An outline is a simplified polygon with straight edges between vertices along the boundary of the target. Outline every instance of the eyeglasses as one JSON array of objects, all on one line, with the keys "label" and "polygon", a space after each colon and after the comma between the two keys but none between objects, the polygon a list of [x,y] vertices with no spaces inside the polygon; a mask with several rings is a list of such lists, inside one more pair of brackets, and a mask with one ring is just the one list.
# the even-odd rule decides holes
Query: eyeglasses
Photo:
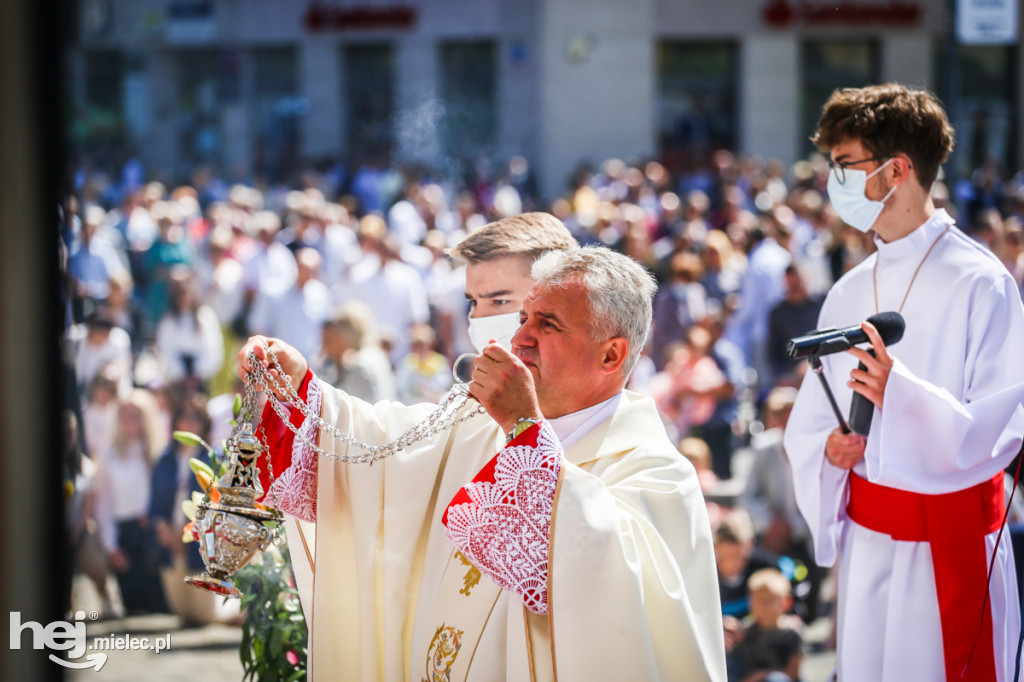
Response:
[{"label": "eyeglasses", "polygon": [[830,172],[834,173],[840,185],[845,184],[846,178],[845,171],[848,167],[873,161],[881,161],[890,157],[872,157],[854,161],[839,162],[829,161],[828,165]]}]

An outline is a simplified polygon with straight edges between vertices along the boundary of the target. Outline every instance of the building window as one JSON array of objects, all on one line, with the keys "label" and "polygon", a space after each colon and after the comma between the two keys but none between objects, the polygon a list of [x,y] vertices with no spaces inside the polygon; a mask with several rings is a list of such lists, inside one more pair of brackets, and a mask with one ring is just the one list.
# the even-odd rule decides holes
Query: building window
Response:
[{"label": "building window", "polygon": [[709,157],[710,152],[717,149],[735,149],[737,142],[737,47],[733,42],[691,42],[665,41],[657,46],[657,120],[660,154],[666,166],[675,172],[704,163]]},{"label": "building window", "polygon": [[250,120],[255,137],[255,172],[271,182],[290,181],[300,169],[300,141],[301,119],[306,114],[307,100],[300,95],[298,80],[298,62],[296,50],[291,47],[255,49],[252,54],[253,82]]},{"label": "building window", "polygon": [[879,78],[879,51],[877,42],[872,40],[849,41],[819,40],[805,42],[802,49],[800,62],[802,66],[801,137],[803,141],[803,153],[808,154],[816,150],[809,138],[816,129],[824,104],[836,88],[861,87],[877,83]]},{"label": "building window", "polygon": [[453,161],[471,161],[483,155],[490,155],[497,146],[498,121],[496,100],[497,94],[497,44],[492,41],[447,43],[441,46],[440,66],[441,70],[441,91],[444,109],[442,123],[444,154]]},{"label": "building window", "polygon": [[197,165],[206,164],[219,165],[222,160],[223,145],[220,113],[222,84],[217,50],[189,49],[175,54],[176,72],[178,80],[176,113],[178,142],[178,174],[187,177]]},{"label": "building window", "polygon": [[347,46],[343,51],[344,95],[347,149],[355,168],[370,162],[379,162],[383,168],[390,164],[393,132],[394,49],[388,44],[364,44]]},{"label": "building window", "polygon": [[946,170],[961,178],[968,177],[985,163],[996,165],[1004,176],[1018,167],[1016,102],[1020,94],[1016,76],[1017,46],[1003,46],[959,45],[956,50],[958,85],[955,98],[950,94],[948,42],[941,40],[936,49],[936,73],[941,74],[936,85],[936,93],[944,103],[957,134],[955,152]]},{"label": "building window", "polygon": [[125,143],[123,113],[123,86],[126,68],[125,59],[121,53],[110,51],[91,51],[85,53],[84,66],[84,106],[80,107],[71,123],[71,139],[86,150],[91,160],[97,164],[118,163]]},{"label": "building window", "polygon": [[91,107],[116,115],[121,110],[122,85],[125,68],[125,59],[123,53],[111,51],[92,51],[85,54],[85,92],[87,103]]}]

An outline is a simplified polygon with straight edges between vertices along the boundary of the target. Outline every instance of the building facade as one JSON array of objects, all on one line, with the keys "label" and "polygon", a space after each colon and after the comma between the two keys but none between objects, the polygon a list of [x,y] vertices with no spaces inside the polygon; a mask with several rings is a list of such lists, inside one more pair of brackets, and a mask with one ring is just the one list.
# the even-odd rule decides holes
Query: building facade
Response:
[{"label": "building facade", "polygon": [[960,143],[952,169],[963,175],[987,158],[1013,173],[1024,158],[1020,96],[1024,57],[1017,44],[966,46],[951,41],[951,0],[628,0],[79,0],[76,38],[66,51],[73,138],[98,153],[138,155],[148,169],[162,169],[180,180],[199,164],[210,164],[227,178],[262,176],[281,179],[307,164],[340,160],[350,165],[414,161],[453,171],[465,163],[502,162],[519,154],[528,159],[546,200],[561,195],[578,163],[609,158],[659,158],[675,170],[702,163],[718,147],[790,162],[805,156],[821,105],[833,88],[893,80],[934,89],[951,108]]}]

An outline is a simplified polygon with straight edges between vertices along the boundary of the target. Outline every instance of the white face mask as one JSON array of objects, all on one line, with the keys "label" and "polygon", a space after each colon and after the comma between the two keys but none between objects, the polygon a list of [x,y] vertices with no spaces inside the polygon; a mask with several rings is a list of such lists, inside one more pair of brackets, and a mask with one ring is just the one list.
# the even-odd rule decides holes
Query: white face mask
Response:
[{"label": "white face mask", "polygon": [[496,339],[498,344],[509,350],[512,338],[520,326],[520,316],[519,312],[483,317],[470,317],[468,331],[471,342],[477,352],[482,354],[484,348],[492,339]]},{"label": "white face mask", "polygon": [[827,187],[829,199],[838,216],[847,224],[863,232],[870,230],[883,209],[885,202],[899,185],[894,186],[880,201],[873,201],[867,198],[865,192],[867,179],[875,175],[894,160],[890,159],[869,174],[862,170],[844,169],[846,183],[840,183],[836,173],[830,171]]}]

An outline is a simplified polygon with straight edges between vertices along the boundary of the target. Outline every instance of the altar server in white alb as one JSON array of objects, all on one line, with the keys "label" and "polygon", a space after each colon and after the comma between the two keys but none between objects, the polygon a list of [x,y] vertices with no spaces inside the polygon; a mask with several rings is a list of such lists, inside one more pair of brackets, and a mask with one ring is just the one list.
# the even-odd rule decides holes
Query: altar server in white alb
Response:
[{"label": "altar server in white alb", "polygon": [[[818,327],[847,327],[880,312],[898,311],[907,322],[903,339],[886,348],[874,326],[863,324],[877,358],[860,348],[823,357],[825,375],[841,406],[849,405],[855,392],[874,404],[866,435],[841,431],[817,377],[807,374],[794,407],[783,442],[792,465],[798,504],[813,533],[817,562],[830,566],[839,558],[838,679],[901,682],[909,680],[1012,680],[1020,619],[1013,558],[1007,536],[995,547],[1004,507],[1003,472],[1020,447],[1024,423],[1024,308],[1011,276],[992,253],[963,234],[947,211],[935,209],[929,191],[953,145],[953,131],[939,103],[929,92],[888,84],[834,92],[825,106],[813,142],[832,159],[828,196],[842,220],[863,231],[873,230],[877,251],[835,283],[823,306]],[[996,556],[986,602],[986,573],[994,551]]]},{"label": "altar server in white alb", "polygon": [[[710,528],[695,472],[668,440],[652,400],[623,390],[649,329],[654,281],[634,260],[599,247],[550,252],[533,266],[536,283],[523,302],[520,328],[511,339],[512,350],[489,342],[477,360],[470,389],[489,414],[476,416],[371,467],[320,458],[315,482],[316,530],[311,625],[313,679],[448,680],[725,680],[724,645]],[[365,442],[386,442],[422,420],[432,406],[370,405],[318,383],[294,348],[270,339],[285,372],[332,426]],[[350,448],[322,429],[318,446],[343,454]],[[247,352],[268,340],[254,339],[243,350],[239,369],[248,370]]]}]

